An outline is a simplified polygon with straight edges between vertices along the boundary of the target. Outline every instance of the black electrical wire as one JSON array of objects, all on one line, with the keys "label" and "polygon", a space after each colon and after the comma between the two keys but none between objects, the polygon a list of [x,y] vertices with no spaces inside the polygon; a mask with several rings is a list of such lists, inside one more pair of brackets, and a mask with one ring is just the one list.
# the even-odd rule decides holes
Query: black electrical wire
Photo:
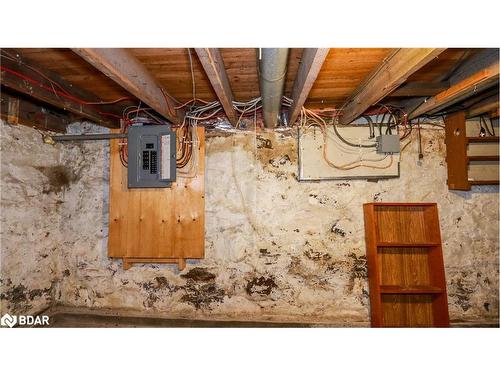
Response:
[{"label": "black electrical wire", "polygon": [[418,143],[418,148],[419,156],[418,154],[419,160],[423,159],[422,145],[421,138],[421,131],[420,118],[417,119],[418,135],[418,139],[419,145]]},{"label": "black electrical wire", "polygon": [[[483,116],[480,116],[480,123],[483,124],[484,124],[484,128],[488,134],[488,135],[492,136],[496,136],[495,135],[494,129],[491,123],[491,131],[487,124],[486,120],[484,120]],[[481,126],[481,129],[483,129],[483,126]]]},{"label": "black electrical wire", "polygon": [[491,118],[489,119],[491,128],[491,130],[494,137],[496,135],[492,120]]},{"label": "black electrical wire", "polygon": [[[388,121],[386,128],[386,134],[391,134],[392,136],[392,127],[396,127],[398,123],[398,121],[396,117],[393,113],[390,113]],[[395,120],[394,121],[394,125],[391,126],[391,119]]]},{"label": "black electrical wire", "polygon": [[355,144],[348,141],[341,136],[338,131],[335,122],[333,122],[333,125],[334,131],[338,138],[344,143],[352,147],[370,148],[374,148],[376,147],[376,143],[369,145]]},{"label": "black electrical wire", "polygon": [[367,115],[363,116],[367,121],[369,126],[370,132],[370,137],[368,138],[373,138],[375,137],[374,126],[373,122],[370,116],[365,116]]},{"label": "black electrical wire", "polygon": [[378,135],[382,135],[382,126],[384,122],[386,114],[385,112],[384,112],[380,123],[378,123],[379,131],[380,134]]}]

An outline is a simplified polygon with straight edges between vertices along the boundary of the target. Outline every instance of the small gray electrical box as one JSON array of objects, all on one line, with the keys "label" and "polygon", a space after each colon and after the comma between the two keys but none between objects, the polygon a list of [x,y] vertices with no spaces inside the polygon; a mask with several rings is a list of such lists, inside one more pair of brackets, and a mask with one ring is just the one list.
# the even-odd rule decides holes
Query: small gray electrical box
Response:
[{"label": "small gray electrical box", "polygon": [[399,135],[379,135],[376,139],[377,149],[377,153],[399,153],[400,151],[400,139]]},{"label": "small gray electrical box", "polygon": [[171,131],[170,126],[166,125],[133,125],[128,130],[127,145],[128,143],[128,188],[153,188],[170,187],[172,182],[176,181],[176,141],[175,132]]}]

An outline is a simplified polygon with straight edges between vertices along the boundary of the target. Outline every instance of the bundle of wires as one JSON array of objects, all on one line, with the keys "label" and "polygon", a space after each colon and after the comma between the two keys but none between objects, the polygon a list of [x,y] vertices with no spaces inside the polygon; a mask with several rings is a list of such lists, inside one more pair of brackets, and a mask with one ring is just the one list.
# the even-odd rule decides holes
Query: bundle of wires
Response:
[{"label": "bundle of wires", "polygon": [[[384,160],[388,157],[386,154],[383,158],[374,159],[363,158],[362,149],[370,149],[376,147],[374,143],[369,144],[358,142],[358,144],[352,142],[341,135],[337,129],[339,113],[337,110],[336,114],[331,119],[329,123],[333,126],[334,132],[337,137],[337,141],[328,134],[327,126],[328,126],[327,122],[323,117],[304,107],[302,107],[300,115],[299,124],[300,127],[307,129],[313,126],[319,127],[323,136],[322,156],[325,161],[330,167],[341,170],[349,170],[361,167],[365,167],[375,169],[387,169],[391,167],[393,163],[393,155],[389,156],[390,159],[388,164],[382,166],[375,164],[370,164],[380,162]],[[349,152],[349,147],[353,154],[358,155],[355,161],[343,164],[338,164],[330,160],[328,156],[328,146],[329,140],[336,141],[341,148],[343,143],[344,152]],[[352,152],[354,147],[358,152]],[[368,164],[365,162],[371,162]]]},{"label": "bundle of wires", "polygon": [[243,117],[249,115],[253,114],[254,120],[254,126],[256,123],[257,112],[262,109],[261,96],[256,98],[249,100],[251,101],[245,102],[233,101],[233,107],[240,115],[237,122],[235,127],[238,128]]}]

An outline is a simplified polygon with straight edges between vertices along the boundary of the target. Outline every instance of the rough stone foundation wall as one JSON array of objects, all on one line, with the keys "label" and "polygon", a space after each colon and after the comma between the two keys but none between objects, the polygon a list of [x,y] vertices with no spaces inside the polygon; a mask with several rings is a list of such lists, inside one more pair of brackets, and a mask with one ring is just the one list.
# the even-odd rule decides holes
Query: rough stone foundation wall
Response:
[{"label": "rough stone foundation wall", "polygon": [[1,165],[1,188],[0,225],[1,252],[0,263],[0,304],[2,316],[6,311],[12,314],[31,314],[39,312],[50,306],[55,297],[59,276],[56,265],[60,248],[65,237],[59,228],[65,199],[65,188],[77,179],[73,168],[68,168],[61,163],[61,146],[51,146],[43,143],[41,134],[35,130],[21,125],[15,126],[8,125],[0,120],[1,147],[0,151]]},{"label": "rough stone foundation wall", "polygon": [[[409,145],[402,154],[401,178],[376,182],[347,180],[315,183],[297,183],[297,147],[294,133],[265,133],[209,134],[207,141],[206,180],[206,256],[204,260],[190,262],[182,273],[174,265],[141,265],[124,271],[120,263],[107,258],[108,148],[104,142],[61,145],[60,165],[70,167],[73,178],[61,192],[48,194],[44,199],[59,199],[63,201],[47,215],[31,214],[32,220],[22,224],[28,229],[41,217],[47,218],[45,225],[58,225],[61,236],[50,262],[55,274],[43,281],[57,280],[53,302],[70,306],[127,310],[173,318],[292,321],[352,326],[369,326],[369,303],[362,203],[376,201],[438,201],[443,244],[451,321],[457,323],[498,323],[498,242],[499,236],[498,187],[476,187],[470,192],[449,192],[446,185],[445,147],[443,130],[422,130],[424,159],[419,163],[416,141]],[[2,232],[2,259],[18,255],[25,258],[28,254],[4,251],[4,242],[14,249],[17,236]],[[32,149],[32,158],[40,157],[41,148],[35,150],[30,137],[20,145]],[[11,306],[2,267],[2,300]],[[46,274],[42,260],[33,260],[28,266]],[[17,165],[12,157],[3,167],[11,174]],[[18,200],[30,198],[19,192]],[[2,191],[4,186],[4,175],[2,170]]]}]

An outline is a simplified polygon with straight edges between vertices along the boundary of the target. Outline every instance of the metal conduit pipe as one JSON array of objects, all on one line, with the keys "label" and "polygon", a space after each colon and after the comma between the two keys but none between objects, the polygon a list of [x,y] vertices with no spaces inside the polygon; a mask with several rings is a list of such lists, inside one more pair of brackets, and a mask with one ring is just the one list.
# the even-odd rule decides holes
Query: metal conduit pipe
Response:
[{"label": "metal conduit pipe", "polygon": [[259,55],[259,80],[262,103],[264,126],[267,128],[275,128],[278,124],[281,105],[281,100],[283,93],[287,68],[288,53],[290,49],[284,48],[261,48]]}]

